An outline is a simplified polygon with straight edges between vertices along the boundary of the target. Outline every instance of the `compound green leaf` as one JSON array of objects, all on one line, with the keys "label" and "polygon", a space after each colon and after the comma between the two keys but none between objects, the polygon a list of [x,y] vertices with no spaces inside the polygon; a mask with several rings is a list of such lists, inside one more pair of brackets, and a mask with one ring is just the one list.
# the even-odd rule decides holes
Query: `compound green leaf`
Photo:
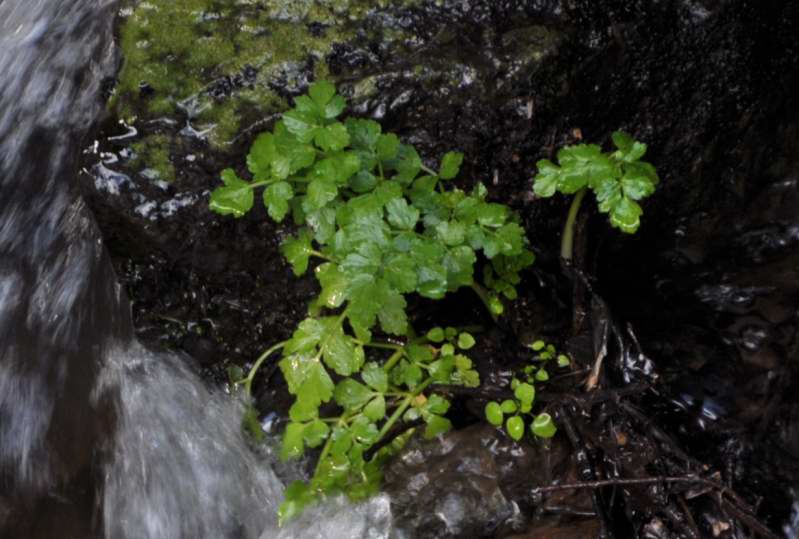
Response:
[{"label": "compound green leaf", "polygon": [[295,481],[286,488],[284,496],[284,500],[281,504],[278,511],[279,523],[281,526],[303,511],[304,508],[313,502],[315,498],[315,494],[308,484],[302,481]]}]

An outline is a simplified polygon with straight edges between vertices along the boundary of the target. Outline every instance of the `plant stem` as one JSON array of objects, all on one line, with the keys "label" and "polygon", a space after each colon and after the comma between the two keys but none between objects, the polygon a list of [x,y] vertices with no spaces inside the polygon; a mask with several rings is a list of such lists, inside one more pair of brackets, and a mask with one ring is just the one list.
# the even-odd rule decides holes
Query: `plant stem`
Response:
[{"label": "plant stem", "polygon": [[584,187],[579,191],[575,195],[570,206],[566,222],[563,230],[561,244],[561,257],[566,261],[571,262],[573,257],[573,248],[576,219],[583,199],[588,189]]},{"label": "plant stem", "polygon": [[370,347],[375,348],[395,350],[396,351],[405,347],[402,345],[385,342],[369,342],[355,341],[359,344],[365,347]]},{"label": "plant stem", "polygon": [[310,253],[311,255],[324,260],[328,261],[335,262],[333,259],[326,255],[316,250],[311,250]]},{"label": "plant stem", "polygon": [[273,353],[284,346],[288,341],[283,341],[276,344],[264,352],[256,361],[250,370],[247,377],[243,380],[246,392],[248,396],[251,396],[251,387],[256,373],[264,361]]},{"label": "plant stem", "polygon": [[438,172],[437,172],[422,164],[420,169],[430,175],[434,176],[438,176]]},{"label": "plant stem", "polygon": [[490,297],[488,291],[482,286],[473,280],[470,286],[474,291],[480,299],[486,308],[494,322],[497,323],[498,319],[491,306]]},{"label": "plant stem", "polygon": [[427,380],[415,388],[413,392],[409,394],[382,427],[374,443],[379,442],[382,437],[389,431],[411,404],[412,400],[417,396],[428,386],[433,382],[433,378],[428,378]]},{"label": "plant stem", "polygon": [[395,351],[389,358],[383,367],[384,371],[389,372],[403,356],[405,352],[404,353],[404,347]]}]

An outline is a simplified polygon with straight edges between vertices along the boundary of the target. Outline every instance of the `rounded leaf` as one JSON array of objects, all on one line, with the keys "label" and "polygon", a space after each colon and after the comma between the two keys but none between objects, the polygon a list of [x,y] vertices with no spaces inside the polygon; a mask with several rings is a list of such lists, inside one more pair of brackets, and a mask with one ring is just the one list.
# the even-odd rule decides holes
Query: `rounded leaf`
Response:
[{"label": "rounded leaf", "polygon": [[459,334],[457,344],[460,349],[466,350],[471,349],[475,345],[475,341],[474,337],[470,334],[466,332]]},{"label": "rounded leaf", "polygon": [[503,422],[503,412],[501,406],[496,402],[491,401],[487,404],[485,408],[485,414],[487,421],[491,424],[495,426],[501,426]]},{"label": "rounded leaf", "polygon": [[551,416],[547,413],[540,413],[536,417],[531,425],[532,432],[537,436],[544,438],[549,438],[553,437],[557,430]]},{"label": "rounded leaf", "polygon": [[501,409],[503,413],[508,414],[513,414],[517,412],[518,408],[517,403],[513,400],[507,399],[501,403]]},{"label": "rounded leaf", "polygon": [[530,404],[534,401],[535,395],[535,388],[531,384],[525,383],[521,383],[515,388],[514,393],[515,397],[523,404]]},{"label": "rounded leaf", "polygon": [[524,422],[520,416],[511,416],[506,422],[506,429],[509,435],[513,440],[518,441],[522,438],[524,434],[525,426]]}]

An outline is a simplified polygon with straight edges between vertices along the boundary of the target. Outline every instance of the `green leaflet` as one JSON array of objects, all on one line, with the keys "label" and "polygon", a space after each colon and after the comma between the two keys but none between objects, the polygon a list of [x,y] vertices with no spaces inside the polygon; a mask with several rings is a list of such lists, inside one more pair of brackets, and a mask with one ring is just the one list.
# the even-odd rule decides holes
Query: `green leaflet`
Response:
[{"label": "green leaflet", "polygon": [[448,180],[456,177],[460,169],[464,157],[462,153],[453,152],[449,152],[444,155],[439,172],[439,176],[441,179]]},{"label": "green leaflet", "polygon": [[293,198],[294,193],[291,185],[285,181],[281,181],[270,185],[264,190],[263,199],[269,215],[272,219],[278,222],[282,221],[289,210],[289,201]]},{"label": "green leaflet", "polygon": [[219,187],[212,192],[209,206],[213,210],[222,215],[232,215],[235,217],[241,217],[245,214],[252,208],[254,199],[253,191],[249,183],[240,179],[232,169],[224,169],[221,174],[224,185],[223,187]]}]

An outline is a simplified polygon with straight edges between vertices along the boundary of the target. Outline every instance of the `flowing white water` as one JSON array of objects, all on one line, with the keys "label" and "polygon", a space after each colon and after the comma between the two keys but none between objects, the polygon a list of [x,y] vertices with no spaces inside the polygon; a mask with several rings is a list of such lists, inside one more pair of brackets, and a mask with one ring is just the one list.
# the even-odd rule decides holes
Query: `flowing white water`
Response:
[{"label": "flowing white water", "polygon": [[116,281],[95,222],[74,187],[75,158],[86,133],[102,109],[100,90],[103,78],[113,75],[116,59],[111,35],[116,0],[0,0],[0,263],[0,537],[27,538],[191,539],[256,538],[387,538],[391,530],[390,504],[383,496],[355,508],[339,500],[314,509],[282,530],[276,527],[276,509],[284,490],[271,468],[272,458],[255,456],[241,435],[239,405],[220,391],[210,391],[179,356],[150,352],[135,341],[126,298]]}]

